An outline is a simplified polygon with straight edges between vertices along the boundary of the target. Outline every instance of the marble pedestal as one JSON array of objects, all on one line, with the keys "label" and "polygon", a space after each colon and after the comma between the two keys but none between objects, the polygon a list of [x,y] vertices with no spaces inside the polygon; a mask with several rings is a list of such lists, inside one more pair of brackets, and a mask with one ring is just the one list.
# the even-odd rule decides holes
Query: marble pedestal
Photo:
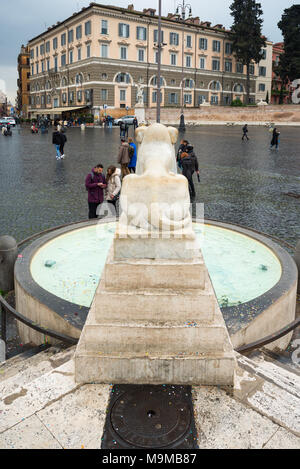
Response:
[{"label": "marble pedestal", "polygon": [[117,258],[115,254],[119,246],[116,238],[107,259],[103,275],[95,296],[75,354],[75,374],[77,383],[150,384],[234,385],[235,358],[231,342],[200,250],[197,256],[189,259],[153,259]]},{"label": "marble pedestal", "polygon": [[144,104],[137,104],[135,107],[135,115],[138,121],[139,125],[146,122],[146,117]]}]

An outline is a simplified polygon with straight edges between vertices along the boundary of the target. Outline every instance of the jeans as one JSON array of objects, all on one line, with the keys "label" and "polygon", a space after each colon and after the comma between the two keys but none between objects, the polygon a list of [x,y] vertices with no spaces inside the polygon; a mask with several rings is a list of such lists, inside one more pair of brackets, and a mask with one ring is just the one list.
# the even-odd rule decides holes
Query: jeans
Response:
[{"label": "jeans", "polygon": [[60,147],[60,145],[55,144],[56,152],[56,158],[59,159],[61,158]]}]

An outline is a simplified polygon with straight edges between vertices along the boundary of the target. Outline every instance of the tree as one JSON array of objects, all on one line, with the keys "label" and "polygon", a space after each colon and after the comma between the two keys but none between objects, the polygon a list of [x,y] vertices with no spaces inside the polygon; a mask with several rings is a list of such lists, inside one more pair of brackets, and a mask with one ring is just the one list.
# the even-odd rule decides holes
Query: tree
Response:
[{"label": "tree", "polygon": [[291,81],[300,78],[300,5],[298,4],[286,9],[285,9],[280,22],[278,23],[278,27],[281,29],[284,40],[284,53],[281,55],[280,60],[281,68],[284,68],[286,73]]},{"label": "tree", "polygon": [[250,104],[250,66],[251,62],[259,63],[263,56],[262,48],[266,46],[265,40],[262,36],[262,25],[263,21],[261,17],[263,13],[260,2],[258,3],[254,0],[234,0],[230,8],[234,21],[231,29],[233,42],[233,50],[238,60],[247,67],[246,99],[246,103]]},{"label": "tree", "polygon": [[278,64],[273,63],[273,70],[276,76],[280,78],[280,87],[279,104],[283,104],[284,98],[284,91],[286,86],[289,82],[289,64],[287,58],[283,52],[280,57]]}]

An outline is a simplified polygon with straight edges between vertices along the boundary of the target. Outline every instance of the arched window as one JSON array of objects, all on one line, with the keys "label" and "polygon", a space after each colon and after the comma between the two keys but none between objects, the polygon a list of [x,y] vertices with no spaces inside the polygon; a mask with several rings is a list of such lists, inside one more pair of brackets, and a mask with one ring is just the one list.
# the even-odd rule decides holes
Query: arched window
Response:
[{"label": "arched window", "polygon": [[46,90],[47,90],[51,89],[51,85],[50,81],[47,81],[46,84]]},{"label": "arched window", "polygon": [[115,81],[119,83],[129,83],[131,82],[130,77],[131,76],[127,73],[119,73],[116,77]]},{"label": "arched window", "polygon": [[212,83],[211,81],[210,88],[211,90],[218,91],[221,89],[221,85],[219,81],[213,81]]},{"label": "arched window", "polygon": [[[157,76],[155,76],[151,79],[150,86],[157,86]],[[165,80],[162,76],[160,79],[160,86],[165,86]]]},{"label": "arched window", "polygon": [[76,84],[80,84],[83,83],[83,75],[80,73],[79,72],[76,76],[75,80],[76,82]]},{"label": "arched window", "polygon": [[187,88],[194,88],[194,81],[195,80],[191,79],[188,78],[184,80],[184,87]]},{"label": "arched window", "polygon": [[38,82],[36,85],[36,91],[40,91],[40,86]]},{"label": "arched window", "polygon": [[68,81],[66,77],[63,77],[62,80],[62,86],[64,87],[68,85]]},{"label": "arched window", "polygon": [[242,85],[241,84],[237,84],[234,86],[234,90],[232,91],[239,93],[243,93],[244,89]]}]

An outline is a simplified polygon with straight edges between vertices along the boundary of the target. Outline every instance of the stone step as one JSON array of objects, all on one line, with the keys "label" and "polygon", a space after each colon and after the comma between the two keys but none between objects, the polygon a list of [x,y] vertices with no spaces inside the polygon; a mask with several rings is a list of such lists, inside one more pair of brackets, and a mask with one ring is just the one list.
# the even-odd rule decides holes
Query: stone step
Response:
[{"label": "stone step", "polygon": [[[275,385],[298,398],[300,398],[300,376],[296,373],[294,373],[275,363],[261,359],[258,362],[240,355],[238,355],[238,362],[239,366],[249,372],[258,376]],[[300,405],[300,399],[298,404]]]},{"label": "stone step", "polygon": [[235,358],[233,353],[229,352],[225,353],[213,353],[204,355],[177,357],[173,355],[161,355],[139,356],[135,353],[131,355],[127,353],[120,356],[115,356],[84,351],[79,348],[76,352],[75,357],[75,376],[78,383],[92,382],[97,383],[128,384],[132,384],[132,375],[136,384],[148,384],[148,383],[160,385],[164,384],[183,385],[227,385],[232,386],[234,381]]},{"label": "stone step", "polygon": [[50,348],[30,358],[19,360],[15,360],[14,363],[9,363],[5,362],[0,368],[0,396],[12,394],[20,387],[23,387],[47,373],[59,367],[71,359],[74,354],[75,347],[72,347],[66,350],[62,350],[58,347],[50,347]]},{"label": "stone step", "polygon": [[203,353],[222,352],[229,349],[229,339],[225,327],[216,325],[199,325],[192,326],[180,324],[174,324],[159,326],[124,323],[122,324],[86,324],[82,335],[81,340],[87,344],[90,350],[108,354],[129,352],[146,354],[157,353],[170,353],[174,354],[187,353]]},{"label": "stone step", "polygon": [[114,290],[105,288],[104,283],[101,282],[94,299],[92,307],[95,311],[96,322],[114,322],[133,321],[137,322],[142,321],[150,321],[153,323],[160,323],[168,321],[188,321],[214,322],[216,311],[218,307],[213,290],[208,283],[206,290],[193,289],[185,290],[181,289],[175,290],[167,289],[137,290]]},{"label": "stone step", "polygon": [[204,289],[207,278],[207,271],[202,257],[192,260],[182,261],[184,260],[162,260],[138,259],[118,260],[114,261],[112,251],[112,249],[108,256],[104,271],[103,277],[106,288],[125,290],[129,290],[158,288],[177,289],[179,286],[183,289]]}]

